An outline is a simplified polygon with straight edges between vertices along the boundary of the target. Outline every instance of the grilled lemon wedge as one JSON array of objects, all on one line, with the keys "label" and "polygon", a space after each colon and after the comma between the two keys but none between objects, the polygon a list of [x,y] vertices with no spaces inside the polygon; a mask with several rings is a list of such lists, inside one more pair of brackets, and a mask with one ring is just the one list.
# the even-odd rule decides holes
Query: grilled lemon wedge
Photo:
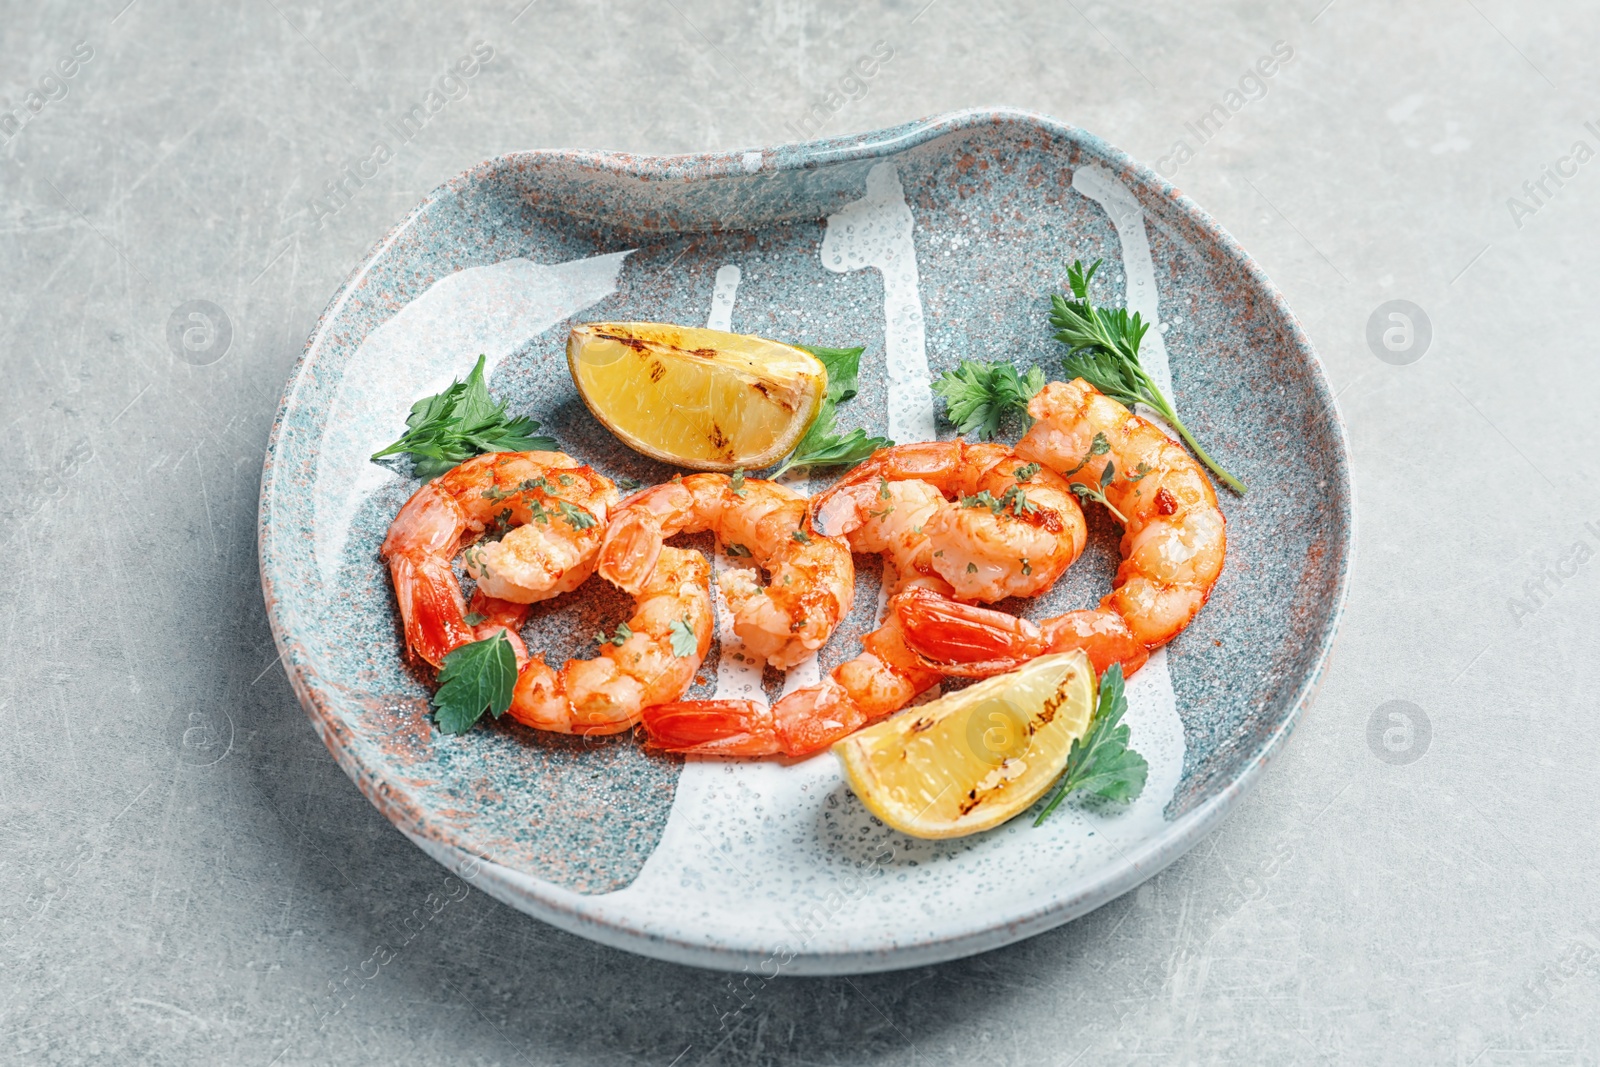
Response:
[{"label": "grilled lemon wedge", "polygon": [[834,744],[833,749],[854,792],[878,818],[903,833],[920,838],[959,837],[992,828],[1024,811],[1051,787],[1066,766],[1073,741],[1086,733],[1093,712],[1097,682],[1091,663],[1082,651],[1038,657],[1019,670],[987,680],[902,713]]},{"label": "grilled lemon wedge", "polygon": [[757,470],[774,464],[794,449],[821,409],[827,388],[827,370],[816,357],[797,347],[759,337],[669,324],[609,322],[573,326],[568,345],[569,368],[578,391],[595,417],[628,446],[656,460],[707,471]]}]

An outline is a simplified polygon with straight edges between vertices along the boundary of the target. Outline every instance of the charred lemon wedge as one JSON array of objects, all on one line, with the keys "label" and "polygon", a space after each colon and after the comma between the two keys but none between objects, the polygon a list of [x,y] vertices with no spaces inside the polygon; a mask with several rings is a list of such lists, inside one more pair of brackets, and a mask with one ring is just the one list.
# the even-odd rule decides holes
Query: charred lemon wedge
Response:
[{"label": "charred lemon wedge", "polygon": [[902,833],[921,838],[956,838],[989,829],[1023,812],[1051,787],[1067,765],[1073,741],[1086,733],[1093,712],[1097,682],[1091,662],[1082,651],[1038,657],[1019,670],[987,680],[902,713],[836,743],[833,749],[854,792],[877,817]]},{"label": "charred lemon wedge", "polygon": [[772,465],[793,450],[820,411],[827,389],[827,371],[821,361],[803,349],[761,337],[659,323],[605,322],[573,326],[568,345],[569,368],[578,391],[595,417],[629,447],[653,458],[684,467],[709,471],[756,470]]}]

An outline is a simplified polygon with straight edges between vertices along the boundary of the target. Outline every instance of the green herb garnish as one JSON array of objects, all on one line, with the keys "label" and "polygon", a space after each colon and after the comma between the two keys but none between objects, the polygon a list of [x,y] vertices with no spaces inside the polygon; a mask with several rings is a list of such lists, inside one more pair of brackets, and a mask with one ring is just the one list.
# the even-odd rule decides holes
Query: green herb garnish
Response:
[{"label": "green herb garnish", "polygon": [[864,351],[864,347],[846,348],[832,348],[795,345],[819,359],[826,367],[828,383],[826,399],[836,404],[847,401],[857,395],[860,358]]},{"label": "green herb garnish", "polygon": [[771,475],[774,479],[791,469],[803,469],[819,466],[855,466],[879,448],[891,446],[893,442],[885,438],[868,436],[863,429],[857,428],[844,435],[834,433],[836,406],[856,396],[860,357],[864,348],[843,349],[798,346],[824,362],[828,375],[828,388],[821,410],[793,452]]},{"label": "green herb garnish", "polygon": [[730,543],[725,546],[725,551],[730,557],[743,558],[749,558],[753,555],[750,549],[744,545],[739,543]]},{"label": "green herb garnish", "polygon": [[586,510],[563,500],[557,500],[557,506],[564,520],[576,531],[593,527],[598,524],[594,516]]},{"label": "green herb garnish", "polygon": [[373,460],[395,454],[410,454],[415,475],[428,480],[479,454],[494,452],[554,449],[555,439],[534,433],[540,425],[526,417],[508,418],[504,404],[491,400],[484,377],[485,356],[481,355],[465,382],[457,381],[440,393],[415,402],[407,419],[408,430],[397,441],[371,456]]},{"label": "green herb garnish", "polygon": [[1102,504],[1126,527],[1128,518],[1107,500],[1104,491],[1115,478],[1115,461],[1108,461],[1102,471],[1097,488],[1080,483],[1072,483],[1070,489],[1081,498],[1079,499],[1096,501]]},{"label": "green herb garnish", "polygon": [[791,469],[821,466],[854,466],[867,458],[878,449],[891,446],[894,442],[884,437],[869,437],[864,430],[858,427],[843,435],[834,432],[835,413],[832,401],[825,401],[821,411],[795,450],[778,468],[771,477],[776,478]]},{"label": "green herb garnish", "polygon": [[447,654],[438,676],[440,685],[432,700],[435,721],[443,734],[462,734],[471,728],[487,710],[497,719],[510,707],[517,676],[515,651],[502,630],[489,638],[461,646]]},{"label": "green herb garnish", "polygon": [[1130,408],[1142,402],[1156,411],[1175,429],[1203,463],[1236,493],[1245,494],[1245,486],[1215,463],[1196,442],[1171,405],[1139,363],[1138,347],[1150,324],[1142,321],[1138,312],[1130,317],[1125,307],[1113,310],[1094,306],[1089,299],[1089,284],[1102,261],[1098,260],[1085,271],[1080,261],[1074,261],[1067,274],[1072,296],[1052,295],[1051,323],[1057,330],[1056,339],[1070,346],[1062,364],[1069,379],[1082,377],[1105,395]]},{"label": "green herb garnish", "polygon": [[1038,506],[1027,501],[1024,489],[1019,485],[1013,485],[1005,490],[999,498],[994,497],[990,491],[984,490],[975,495],[965,496],[960,499],[960,506],[967,508],[988,507],[994,515],[998,515],[1009,507],[1012,511],[1013,515],[1019,517],[1038,510]]},{"label": "green herb garnish", "polygon": [[1091,459],[1097,456],[1104,455],[1110,451],[1110,445],[1104,434],[1097,432],[1092,439],[1090,447],[1080,462],[1069,471],[1064,472],[1063,476],[1069,478],[1088,465]]},{"label": "green herb garnish", "polygon": [[1045,375],[1038,367],[1031,367],[1021,376],[1013,364],[1004,361],[984,362],[963,360],[954,371],[943,372],[932,384],[932,390],[945,399],[947,417],[962,435],[976,434],[982,438],[994,438],[1007,414],[1025,414],[1028,402],[1045,384]]},{"label": "green herb garnish", "polygon": [[626,621],[618,624],[613,633],[609,636],[602,631],[596,634],[596,641],[602,645],[609,644],[619,647],[634,635]]},{"label": "green herb garnish", "polygon": [[1054,795],[1033,823],[1038,827],[1070,793],[1082,792],[1120,803],[1130,803],[1142,794],[1149,768],[1143,757],[1127,747],[1130,734],[1129,727],[1119,722],[1128,708],[1121,664],[1112,664],[1100,679],[1097,706],[1085,735],[1073,741],[1064,774]]},{"label": "green herb garnish", "polygon": [[679,658],[687,658],[694,655],[698,647],[698,640],[686,616],[683,620],[673,620],[669,627],[671,647],[674,655]]}]

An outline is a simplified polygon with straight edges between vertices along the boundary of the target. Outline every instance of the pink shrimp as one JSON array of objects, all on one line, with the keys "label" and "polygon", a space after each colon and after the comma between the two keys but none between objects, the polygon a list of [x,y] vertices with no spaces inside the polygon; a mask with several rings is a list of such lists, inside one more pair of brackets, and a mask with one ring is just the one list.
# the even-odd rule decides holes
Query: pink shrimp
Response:
[{"label": "pink shrimp", "polygon": [[[776,482],[711,473],[684,476],[633,495],[619,508],[606,531],[597,566],[602,576],[627,592],[636,592],[656,567],[664,539],[681,533],[712,532],[731,557],[751,564],[733,568],[718,578],[747,653],[781,669],[796,665],[822,646],[851,607],[854,589],[854,567],[849,548],[843,539],[806,531],[806,499]],[[757,568],[767,571],[771,580],[763,586]]]},{"label": "pink shrimp", "polygon": [[1161,647],[1186,628],[1206,601],[1223,567],[1226,550],[1226,523],[1212,485],[1198,462],[1154,424],[1105,396],[1081,378],[1069,383],[1051,382],[1028,405],[1035,424],[1017,445],[1017,454],[1061,473],[1069,482],[1099,490],[1106,465],[1115,463],[1113,478],[1103,488],[1105,501],[1123,517],[1122,560],[1110,593],[1101,600],[1100,610],[1115,612],[1148,650]]},{"label": "pink shrimp", "polygon": [[[1226,557],[1226,523],[1209,480],[1196,461],[1157,426],[1079,380],[1048,385],[1030,402],[1029,413],[1038,421],[1017,446],[1018,454],[1061,472],[1070,482],[1104,493],[1105,502],[1123,519],[1122,560],[1111,590],[1096,610],[1076,611],[1036,624],[975,606],[925,600],[903,608],[900,619],[912,648],[946,673],[980,676],[1012,670],[1036,655],[1075,648],[1087,650],[1099,671],[1112,662],[1121,662],[1131,675],[1148,657],[1187,627],[1208,598]],[[1113,463],[1113,477],[1102,487],[1102,472]]]},{"label": "pink shrimp", "polygon": [[[437,668],[449,652],[478,638],[466,619],[466,606],[452,567],[453,558],[465,548],[467,569],[485,595],[499,601],[528,604],[573,590],[591,575],[606,523],[618,497],[614,484],[591,468],[559,452],[487,453],[466,461],[415,491],[392,523],[380,551],[389,564],[409,652]],[[499,540],[473,546],[489,530],[503,533]]]},{"label": "pink shrimp", "polygon": [[663,547],[655,566],[637,591],[635,613],[603,644],[597,658],[569,661],[556,671],[537,658],[519,664],[520,671],[508,714],[520,724],[539,730],[573,734],[611,734],[631,728],[652,705],[679,698],[688,689],[709,648],[713,629],[708,560],[696,551]]},{"label": "pink shrimp", "polygon": [[[748,700],[666,702],[644,710],[643,721],[653,745],[671,751],[708,755],[751,757],[782,755],[796,758],[817,752],[872,721],[898,710],[940,678],[940,672],[928,668],[917,653],[908,648],[895,611],[891,611],[882,627],[863,638],[863,653],[835,668],[822,684],[792,692],[771,706]],[[899,595],[904,598],[919,595],[914,589]]]},{"label": "pink shrimp", "polygon": [[[990,602],[1014,595],[1033,595],[1048,589],[1082,552],[1088,535],[1081,510],[1063,478],[1037,464],[1027,464],[1003,445],[967,443],[959,440],[884,448],[811,503],[817,529],[845,534],[856,551],[883,552],[897,572],[890,585],[897,606],[942,593]],[[863,654],[839,666],[821,684],[791,693],[769,708],[755,701],[671,702],[648,710],[643,720],[654,744],[678,752],[748,756],[809,754],[904,706],[946,672],[930,666],[925,653],[910,647],[902,616],[892,612],[880,628],[863,639]],[[939,654],[939,640],[924,642]]]},{"label": "pink shrimp", "polygon": [[880,450],[813,501],[812,511],[817,529],[846,535],[854,551],[883,554],[895,569],[888,590],[893,593],[912,586],[932,588],[964,600],[992,602],[1011,596],[1034,596],[1050,588],[1083,551],[1088,533],[1085,520],[1067,482],[1054,472],[1026,462],[1001,444],[970,444],[960,439],[895,446]]}]

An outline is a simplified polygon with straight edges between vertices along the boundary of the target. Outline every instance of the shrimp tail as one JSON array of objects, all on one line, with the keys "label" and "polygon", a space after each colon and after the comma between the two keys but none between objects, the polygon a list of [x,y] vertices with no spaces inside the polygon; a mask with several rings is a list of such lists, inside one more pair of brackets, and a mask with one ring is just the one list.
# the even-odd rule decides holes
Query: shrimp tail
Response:
[{"label": "shrimp tail", "polygon": [[928,590],[918,589],[896,597],[893,605],[907,647],[943,674],[967,677],[987,677],[1020,667],[1043,652],[1045,643],[1042,631],[1031,622],[997,610],[953,601]]},{"label": "shrimp tail", "polygon": [[653,745],[666,751],[705,755],[738,756],[764,756],[782,754],[775,727],[773,709],[757,702],[746,700],[690,700],[664,703],[643,709],[643,721]]},{"label": "shrimp tail", "polygon": [[663,547],[664,532],[658,517],[643,508],[623,508],[608,525],[600,552],[597,569],[602,577],[626,592],[637,595],[656,567]]},{"label": "shrimp tail", "polygon": [[437,668],[449,652],[476,639],[465,618],[465,604],[448,557],[395,554],[389,557],[390,570],[405,627],[406,646],[411,653]]}]

